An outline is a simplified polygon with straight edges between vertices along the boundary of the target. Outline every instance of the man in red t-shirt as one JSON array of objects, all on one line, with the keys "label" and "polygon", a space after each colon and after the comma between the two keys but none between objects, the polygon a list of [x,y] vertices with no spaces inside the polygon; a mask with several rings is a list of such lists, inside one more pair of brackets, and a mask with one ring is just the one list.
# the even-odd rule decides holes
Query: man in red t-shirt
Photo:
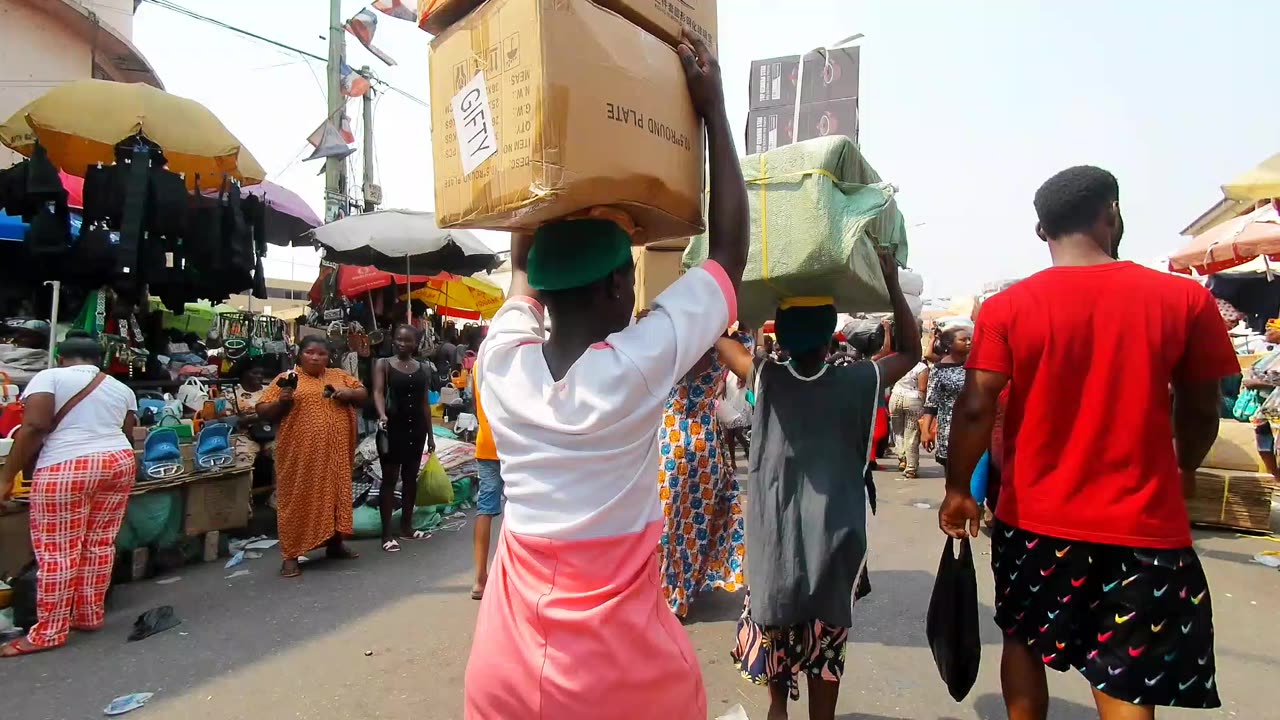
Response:
[{"label": "man in red t-shirt", "polygon": [[1044,666],[1060,671],[1076,666],[1091,684],[1101,720],[1155,718],[1154,706],[1219,708],[1213,648],[1212,613],[1206,578],[1193,549],[1184,495],[1194,487],[1194,473],[1217,437],[1219,380],[1240,370],[1213,298],[1195,282],[1115,260],[1123,229],[1115,177],[1095,167],[1073,167],[1052,177],[1036,192],[1037,233],[1048,245],[1054,265],[989,299],[978,317],[965,385],[954,410],[946,493],[939,524],[953,538],[976,534],[980,512],[969,490],[969,477],[990,441],[998,397],[1007,386],[1002,485],[992,533],[997,623],[1005,633],[1002,682],[1010,720],[1044,720],[1049,703]]}]

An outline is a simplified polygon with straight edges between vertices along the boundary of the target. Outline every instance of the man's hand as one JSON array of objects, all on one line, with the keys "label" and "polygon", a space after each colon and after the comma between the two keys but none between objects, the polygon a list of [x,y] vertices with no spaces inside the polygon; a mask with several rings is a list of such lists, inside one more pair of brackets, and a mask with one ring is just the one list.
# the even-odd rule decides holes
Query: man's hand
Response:
[{"label": "man's hand", "polygon": [[974,497],[969,493],[958,493],[948,492],[945,497],[939,510],[939,526],[944,533],[954,538],[961,539],[967,534],[972,537],[977,537],[979,530],[981,515],[981,511]]},{"label": "man's hand", "polygon": [[695,109],[705,121],[715,117],[724,111],[724,99],[721,72],[718,60],[701,38],[695,37],[682,30],[681,42],[676,50],[683,64],[690,93]]},{"label": "man's hand", "polygon": [[899,285],[899,269],[896,259],[890,251],[886,248],[879,248],[877,251],[878,258],[887,289],[891,291]]},{"label": "man's hand", "polygon": [[1189,500],[1195,495],[1197,482],[1196,474],[1196,470],[1180,469],[1180,474],[1183,494],[1184,498]]}]

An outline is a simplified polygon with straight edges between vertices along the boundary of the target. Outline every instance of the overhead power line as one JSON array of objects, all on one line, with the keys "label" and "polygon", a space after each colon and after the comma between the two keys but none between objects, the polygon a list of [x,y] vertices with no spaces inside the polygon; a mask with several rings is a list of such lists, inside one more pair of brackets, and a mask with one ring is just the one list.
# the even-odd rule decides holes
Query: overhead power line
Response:
[{"label": "overhead power line", "polygon": [[[272,46],[278,49],[299,55],[305,58],[328,64],[326,58],[263,36],[219,20],[205,16],[169,0],[142,0],[148,3],[205,23],[245,36]],[[428,102],[375,76],[367,78],[381,87],[397,94],[426,108],[431,107]]]}]

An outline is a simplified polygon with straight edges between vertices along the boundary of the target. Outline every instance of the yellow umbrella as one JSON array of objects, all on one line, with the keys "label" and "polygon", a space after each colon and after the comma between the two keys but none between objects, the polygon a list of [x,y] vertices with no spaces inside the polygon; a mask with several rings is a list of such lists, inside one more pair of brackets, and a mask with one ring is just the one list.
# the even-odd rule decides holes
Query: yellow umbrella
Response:
[{"label": "yellow umbrella", "polygon": [[445,273],[428,279],[427,286],[416,290],[400,299],[416,299],[436,308],[445,308],[479,314],[482,319],[491,319],[502,305],[505,299],[502,289],[493,284],[481,279],[470,277],[461,277]]},{"label": "yellow umbrella", "polygon": [[30,156],[37,141],[46,148],[53,163],[71,175],[83,176],[88,165],[115,162],[115,144],[139,134],[161,147],[172,171],[186,174],[187,186],[194,187],[196,173],[201,176],[202,184],[211,185],[227,174],[247,185],[259,183],[267,174],[239,140],[203,104],[139,83],[119,83],[101,80],[79,80],[56,87],[22,108],[0,126],[0,143],[24,155]]},{"label": "yellow umbrella", "polygon": [[1253,201],[1280,198],[1280,154],[1276,154],[1249,170],[1234,178],[1221,188],[1228,199],[1243,201]]}]

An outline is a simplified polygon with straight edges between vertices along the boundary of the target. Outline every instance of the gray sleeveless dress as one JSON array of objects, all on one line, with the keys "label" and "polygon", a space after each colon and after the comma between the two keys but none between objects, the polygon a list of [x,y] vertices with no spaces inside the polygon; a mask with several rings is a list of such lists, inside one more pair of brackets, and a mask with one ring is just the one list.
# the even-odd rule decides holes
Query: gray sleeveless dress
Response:
[{"label": "gray sleeveless dress", "polygon": [[869,461],[877,399],[880,393],[878,368],[870,361],[841,367],[828,365],[814,378],[802,378],[790,365],[758,361],[756,367],[756,402],[747,485],[746,528],[750,620],[764,627],[784,627],[819,621],[830,627],[851,627],[851,600],[867,550],[866,522],[868,511],[864,477]]}]

